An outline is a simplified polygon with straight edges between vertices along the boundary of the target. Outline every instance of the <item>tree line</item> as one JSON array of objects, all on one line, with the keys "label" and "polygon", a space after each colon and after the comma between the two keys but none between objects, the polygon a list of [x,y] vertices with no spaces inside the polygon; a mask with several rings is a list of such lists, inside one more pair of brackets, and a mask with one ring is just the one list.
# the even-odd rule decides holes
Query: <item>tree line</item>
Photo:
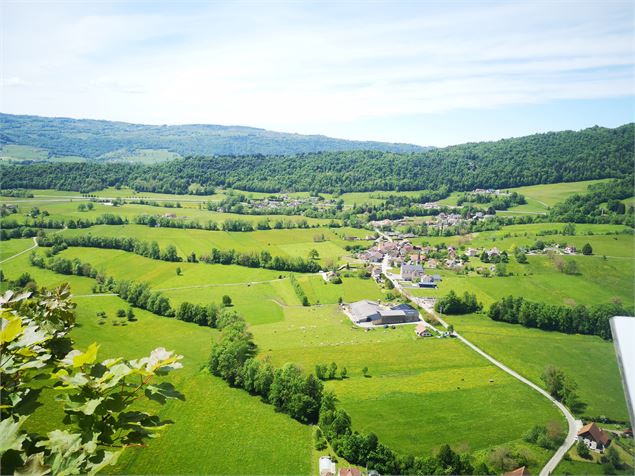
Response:
[{"label": "tree line", "polygon": [[521,297],[509,296],[492,304],[487,314],[492,320],[524,325],[526,327],[557,331],[570,334],[574,333],[596,335],[606,340],[612,340],[611,330],[609,321],[611,317],[621,315],[632,315],[633,311],[617,303],[605,303],[588,306],[578,305],[572,307],[566,306],[549,305],[544,303],[528,301]]},{"label": "tree line", "polygon": [[307,260],[301,257],[290,257],[272,256],[267,250],[263,250],[259,253],[255,252],[245,253],[238,252],[233,249],[227,250],[221,250],[213,247],[210,254],[200,256],[200,261],[210,264],[221,264],[228,265],[232,264],[255,268],[262,268],[283,271],[307,273],[314,273],[320,271],[321,267],[316,261],[311,260]]},{"label": "tree line", "polygon": [[[158,291],[152,291],[148,283],[128,280],[115,280],[112,276],[108,276],[98,270],[89,263],[83,262],[77,258],[69,259],[56,256],[47,258],[32,252],[29,258],[31,265],[43,269],[47,269],[59,274],[82,276],[95,279],[97,283],[92,291],[101,293],[108,292],[114,293],[135,307],[146,310],[155,314],[166,317],[172,317],[185,322],[191,322],[198,325],[214,328],[219,317],[225,308],[225,304],[218,305],[214,303],[207,305],[201,305],[183,301],[176,310],[172,307],[169,299]],[[23,280],[31,280],[29,276],[19,278]]]},{"label": "tree line", "polygon": [[596,127],[576,132],[569,131],[541,134],[492,142],[472,143],[421,152],[400,154],[392,152],[370,151],[325,152],[282,156],[249,155],[245,156],[193,156],[152,165],[121,163],[40,163],[27,166],[6,164],[2,185],[7,188],[50,188],[88,192],[114,186],[130,186],[134,190],[186,194],[195,189],[220,187],[259,192],[310,191],[337,193],[356,191],[441,189],[445,185],[449,191],[467,191],[482,187],[503,189],[527,185],[565,182],[625,176],[633,171],[633,145],[634,123],[612,129]]},{"label": "tree line", "polygon": [[[77,236],[43,235],[38,238],[38,244],[43,247],[51,247],[54,254],[68,247],[91,247],[105,249],[115,249],[134,253],[147,258],[171,262],[180,262],[184,260],[178,254],[175,246],[171,244],[161,249],[156,241],[148,242],[128,237],[112,237],[94,236],[89,234]],[[262,268],[283,271],[310,273],[318,272],[321,268],[315,260],[307,260],[300,257],[288,257],[272,256],[266,249],[260,252],[242,253],[232,250],[221,250],[213,247],[210,254],[198,257],[192,252],[187,258],[187,262],[196,262],[200,261],[209,264],[222,264],[227,265],[232,264],[255,268]]]},{"label": "tree line", "polygon": [[475,294],[472,294],[466,291],[462,297],[457,295],[454,290],[450,290],[447,295],[437,300],[434,307],[435,311],[447,314],[465,314],[477,312],[482,310],[483,306],[477,299]]}]

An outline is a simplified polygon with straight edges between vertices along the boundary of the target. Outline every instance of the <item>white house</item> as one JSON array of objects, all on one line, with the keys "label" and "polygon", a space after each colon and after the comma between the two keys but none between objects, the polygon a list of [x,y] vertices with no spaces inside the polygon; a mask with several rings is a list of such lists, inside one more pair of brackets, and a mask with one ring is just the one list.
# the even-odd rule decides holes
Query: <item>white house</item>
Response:
[{"label": "white house", "polygon": [[335,476],[336,472],[336,465],[329,456],[323,456],[319,458],[319,476]]}]

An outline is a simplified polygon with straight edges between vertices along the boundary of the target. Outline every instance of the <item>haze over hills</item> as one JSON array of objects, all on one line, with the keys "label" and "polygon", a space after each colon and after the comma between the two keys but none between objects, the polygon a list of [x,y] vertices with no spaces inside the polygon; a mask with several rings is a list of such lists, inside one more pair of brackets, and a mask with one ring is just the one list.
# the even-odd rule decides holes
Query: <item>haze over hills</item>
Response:
[{"label": "haze over hills", "polygon": [[0,156],[16,160],[27,160],[80,161],[91,159],[102,161],[126,161],[156,162],[188,155],[247,155],[251,154],[286,155],[301,153],[361,150],[374,150],[388,152],[420,152],[430,148],[410,144],[346,140],[317,135],[305,135],[271,131],[253,127],[198,124],[182,125],[146,125],[112,121],[45,117],[0,113],[0,144],[2,148]]}]

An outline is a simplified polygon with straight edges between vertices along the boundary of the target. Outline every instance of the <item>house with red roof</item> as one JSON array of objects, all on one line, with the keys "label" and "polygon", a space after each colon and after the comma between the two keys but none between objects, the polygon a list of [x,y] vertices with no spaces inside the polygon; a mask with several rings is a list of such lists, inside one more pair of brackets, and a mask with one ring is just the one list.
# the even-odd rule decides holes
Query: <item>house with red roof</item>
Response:
[{"label": "house with red roof", "polygon": [[607,433],[597,426],[595,422],[591,422],[580,429],[577,434],[578,441],[582,441],[592,450],[600,452],[603,452],[605,448],[609,445],[611,440]]}]

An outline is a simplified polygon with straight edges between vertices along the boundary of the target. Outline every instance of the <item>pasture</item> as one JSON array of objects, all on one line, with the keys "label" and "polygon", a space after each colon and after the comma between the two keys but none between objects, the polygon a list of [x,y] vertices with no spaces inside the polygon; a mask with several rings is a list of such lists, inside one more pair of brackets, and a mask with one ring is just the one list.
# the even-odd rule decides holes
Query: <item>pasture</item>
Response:
[{"label": "pasture", "polygon": [[182,208],[146,205],[132,202],[116,207],[97,202],[93,202],[94,210],[84,211],[78,211],[78,205],[90,201],[84,197],[69,198],[59,195],[50,197],[18,198],[0,197],[0,203],[16,204],[19,208],[19,213],[11,215],[8,219],[15,220],[20,223],[24,223],[27,214],[33,207],[37,207],[41,210],[48,212],[51,219],[76,220],[94,220],[101,215],[107,213],[118,215],[131,221],[138,215],[157,215],[174,214],[176,218],[199,221],[203,225],[210,221],[220,224],[228,219],[246,221],[254,225],[264,220],[270,221],[272,226],[277,221],[297,223],[301,220],[305,220],[311,226],[326,225],[330,223],[330,219],[307,218],[300,216],[270,215],[248,215],[221,213],[207,210],[203,204],[186,201],[180,202]]},{"label": "pasture", "polygon": [[[417,339],[411,326],[365,331],[352,325],[335,305],[306,308],[285,308],[283,321],[257,326],[252,329],[262,357],[269,358],[277,365],[295,361],[310,372],[317,363],[336,362],[339,368],[346,366],[349,378],[329,381],[326,387],[334,391],[342,406],[351,415],[354,430],[377,433],[381,441],[400,453],[426,456],[446,442],[463,451],[481,450],[516,440],[535,423],[544,423],[561,418],[555,409],[542,397],[496,368],[457,341],[448,339]],[[369,367],[369,377],[363,377],[362,367]]]},{"label": "pasture", "polygon": [[612,342],[605,341],[595,336],[572,335],[527,328],[517,325],[493,321],[486,316],[478,315],[446,316],[458,332],[490,354],[537,384],[542,385],[540,377],[546,366],[553,365],[561,369],[577,382],[579,399],[587,406],[580,414],[592,417],[605,416],[612,419],[623,421],[628,419],[623,389]]},{"label": "pasture", "polygon": [[[210,375],[204,370],[215,331],[172,319],[158,317],[146,311],[135,309],[137,321],[131,322],[115,317],[116,309],[127,309],[127,303],[114,296],[96,296],[92,297],[76,297],[78,325],[71,333],[79,348],[84,348],[95,340],[100,344],[99,356],[103,359],[116,356],[136,358],[146,355],[154,348],[162,346],[184,355],[183,368],[173,373],[170,379],[185,396],[185,401],[172,402],[164,407],[153,406],[162,418],[175,422],[167,427],[160,436],[146,447],[129,449],[114,468],[108,468],[109,472],[116,474],[149,474],[164,473],[197,474],[205,473],[226,474],[311,474],[312,428],[300,424],[240,390],[229,388],[224,381]],[[47,397],[47,404],[34,417],[33,425],[46,428],[61,426],[53,399]],[[106,311],[105,324],[99,326],[96,311]],[[47,283],[52,285],[55,278],[60,281],[65,277],[52,275]]]},{"label": "pasture", "polygon": [[[234,249],[239,252],[251,253],[266,250],[273,256],[299,256],[306,259],[311,249],[317,250],[322,264],[330,260],[336,263],[342,262],[344,257],[349,254],[344,248],[349,242],[343,239],[344,236],[363,235],[364,231],[350,228],[338,228],[265,230],[249,232],[233,232],[198,230],[184,230],[172,228],[157,228],[140,225],[101,225],[85,229],[66,230],[62,233],[68,236],[91,234],[96,236],[119,237],[131,237],[146,241],[157,241],[161,248],[171,244],[175,246],[179,255],[184,258],[194,251],[198,256],[209,253],[213,247],[225,250]],[[370,242],[358,241],[354,243],[366,244],[370,247]]]}]

